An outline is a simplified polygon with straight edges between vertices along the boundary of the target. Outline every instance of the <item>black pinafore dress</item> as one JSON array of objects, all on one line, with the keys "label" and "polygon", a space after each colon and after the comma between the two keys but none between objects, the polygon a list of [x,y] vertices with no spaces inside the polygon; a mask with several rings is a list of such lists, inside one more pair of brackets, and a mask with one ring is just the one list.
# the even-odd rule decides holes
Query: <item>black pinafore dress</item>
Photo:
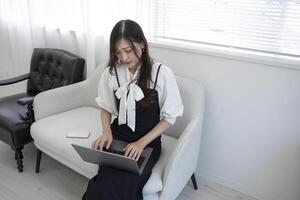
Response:
[{"label": "black pinafore dress", "polygon": [[[154,149],[142,174],[139,175],[111,167],[99,166],[98,174],[89,181],[86,194],[86,200],[139,200],[143,199],[142,192],[144,186],[151,175],[153,167],[159,158],[161,150],[161,135],[147,145]],[[156,87],[158,74],[161,66],[160,64],[157,71],[153,89],[143,89],[144,94],[147,94],[151,96],[150,104],[145,109],[141,104],[142,100],[136,103],[136,118],[135,133],[126,124],[118,125],[118,118],[115,119],[111,125],[112,134],[114,138],[125,141],[130,143],[136,141],[150,131],[160,120],[160,113],[158,93],[155,89]],[[115,69],[118,86],[120,87],[117,71]],[[117,108],[119,108],[119,101],[117,98]]]}]

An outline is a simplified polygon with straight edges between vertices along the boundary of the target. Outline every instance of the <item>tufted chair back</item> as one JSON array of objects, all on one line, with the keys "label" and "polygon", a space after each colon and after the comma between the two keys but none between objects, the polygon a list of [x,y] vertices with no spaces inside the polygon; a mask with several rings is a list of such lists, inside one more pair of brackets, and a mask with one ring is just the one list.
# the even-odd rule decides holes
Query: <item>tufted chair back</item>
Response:
[{"label": "tufted chair back", "polygon": [[51,49],[35,48],[32,56],[30,70],[30,76],[28,80],[27,87],[27,93],[31,95],[35,95],[43,91],[74,83],[78,82],[83,80],[84,66],[84,59],[77,56],[66,51],[58,49]]}]

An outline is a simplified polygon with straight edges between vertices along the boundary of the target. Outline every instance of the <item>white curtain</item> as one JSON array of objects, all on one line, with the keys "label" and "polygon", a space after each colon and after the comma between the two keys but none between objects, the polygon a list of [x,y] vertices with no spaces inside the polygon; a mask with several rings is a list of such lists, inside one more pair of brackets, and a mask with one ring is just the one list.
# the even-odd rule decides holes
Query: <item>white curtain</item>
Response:
[{"label": "white curtain", "polygon": [[122,19],[132,19],[139,22],[138,10],[139,0],[111,0],[107,1],[93,0],[0,0],[0,79],[9,78],[29,72],[30,62],[33,48],[58,48],[66,50],[83,57],[86,61],[87,71],[87,75],[99,64],[107,60],[108,56],[108,41],[110,32],[116,22]]}]

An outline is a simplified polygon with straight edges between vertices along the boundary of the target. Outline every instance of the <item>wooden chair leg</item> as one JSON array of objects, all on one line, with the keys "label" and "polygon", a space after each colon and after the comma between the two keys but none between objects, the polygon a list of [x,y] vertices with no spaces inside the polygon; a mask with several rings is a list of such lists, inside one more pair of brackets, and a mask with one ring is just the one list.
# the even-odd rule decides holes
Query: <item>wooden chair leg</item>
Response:
[{"label": "wooden chair leg", "polygon": [[37,149],[37,153],[36,166],[36,173],[39,173],[40,165],[41,158],[42,152],[41,150]]},{"label": "wooden chair leg", "polygon": [[15,153],[15,159],[17,163],[17,167],[19,172],[23,172],[23,160],[22,162],[23,156],[22,152],[23,146],[16,148]]},{"label": "wooden chair leg", "polygon": [[192,182],[195,190],[199,189],[198,188],[195,176],[194,172],[191,177]]}]

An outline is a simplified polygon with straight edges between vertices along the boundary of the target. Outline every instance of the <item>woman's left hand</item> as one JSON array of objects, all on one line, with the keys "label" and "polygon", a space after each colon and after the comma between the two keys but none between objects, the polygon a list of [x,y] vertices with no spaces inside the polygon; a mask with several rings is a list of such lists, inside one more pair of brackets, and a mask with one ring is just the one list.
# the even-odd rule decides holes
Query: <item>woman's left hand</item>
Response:
[{"label": "woman's left hand", "polygon": [[143,151],[145,146],[143,145],[141,141],[135,141],[137,142],[130,143],[123,149],[125,152],[125,156],[133,159],[136,161],[140,158],[140,154],[141,155]]}]

